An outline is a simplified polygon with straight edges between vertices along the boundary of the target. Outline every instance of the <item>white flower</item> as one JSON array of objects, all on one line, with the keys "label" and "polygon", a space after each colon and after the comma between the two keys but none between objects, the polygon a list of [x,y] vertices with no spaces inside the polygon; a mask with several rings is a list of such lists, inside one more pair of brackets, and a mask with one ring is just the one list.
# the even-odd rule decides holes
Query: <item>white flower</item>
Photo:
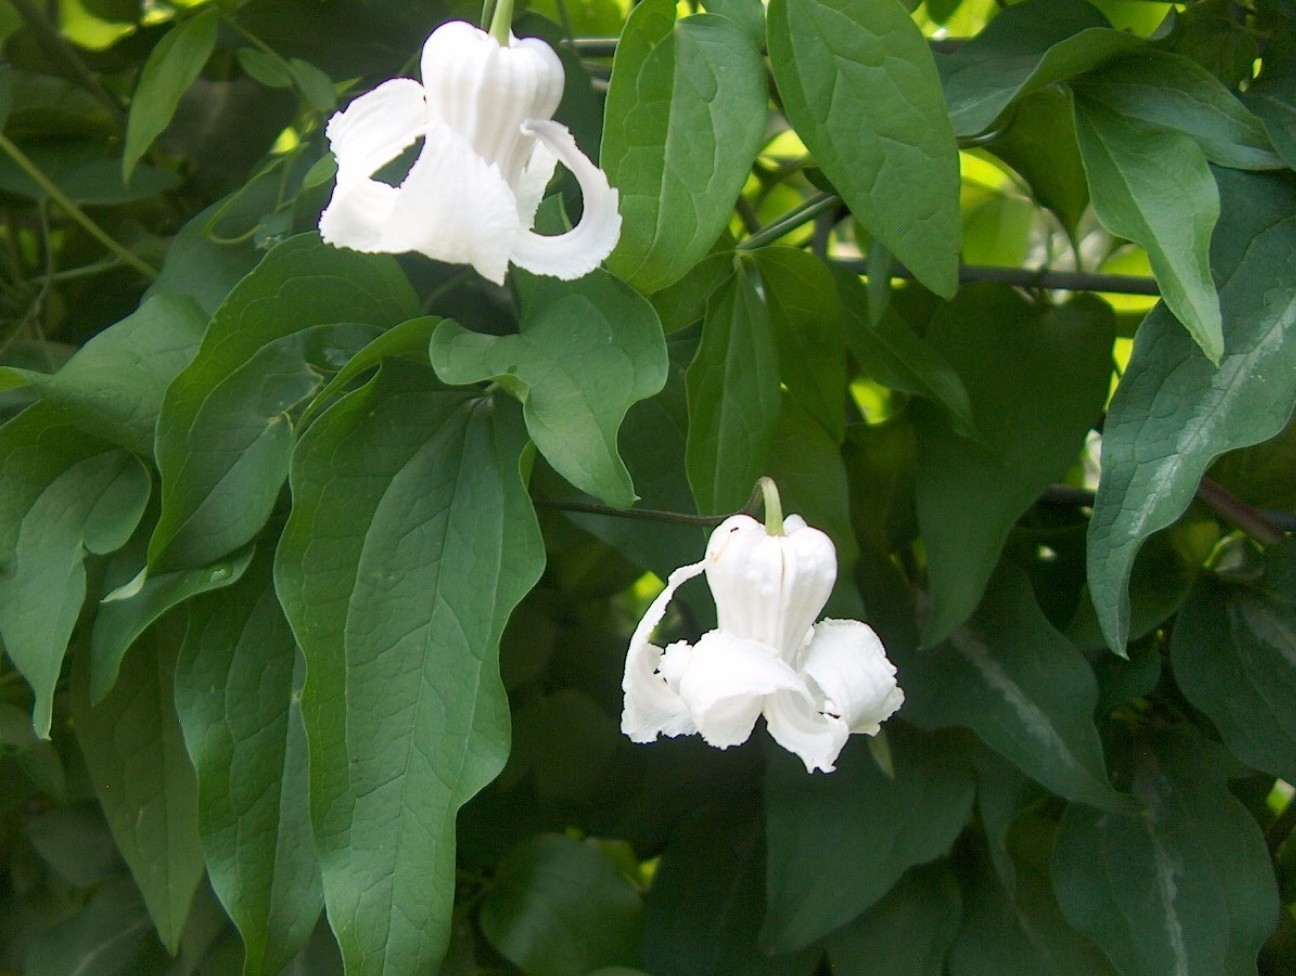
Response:
[{"label": "white flower", "polygon": [[[336,189],[319,222],[324,241],[360,251],[397,253],[415,250],[440,261],[471,264],[484,277],[502,284],[509,261],[532,272],[570,280],[590,273],[611,251],[620,235],[618,196],[601,171],[579,150],[568,129],[551,119],[561,98],[565,76],[557,54],[541,40],[511,38],[507,47],[469,23],[456,21],[443,24],[425,41],[421,60],[422,85],[411,79],[393,79],[359,97],[330,119],[326,131],[337,162]],[[545,237],[532,232],[535,213],[558,159],[575,175],[583,193],[584,212],[577,226],[561,236]],[[424,143],[415,163],[398,187],[375,180],[373,174],[422,138]]]},{"label": "white flower", "polygon": [[[762,713],[775,741],[804,760],[807,770],[831,771],[850,733],[876,734],[905,699],[880,641],[869,626],[854,620],[815,620],[827,600],[836,577],[836,555],[831,539],[796,515],[783,520],[783,535],[769,535],[765,526],[746,514],[728,518],[712,533],[703,562],[677,568],[632,635],[623,683],[625,697],[621,730],[637,743],[658,737],[697,733],[719,749],[745,742]],[[691,645],[682,641],[661,649],[649,641],[678,585],[704,572],[716,602],[718,626]]]}]

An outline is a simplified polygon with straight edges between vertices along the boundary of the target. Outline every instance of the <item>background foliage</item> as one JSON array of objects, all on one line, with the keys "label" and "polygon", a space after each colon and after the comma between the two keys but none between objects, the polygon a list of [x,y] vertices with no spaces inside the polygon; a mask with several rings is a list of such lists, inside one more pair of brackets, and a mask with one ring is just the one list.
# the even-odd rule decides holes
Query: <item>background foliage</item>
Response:
[{"label": "background foliage", "polygon": [[[438,22],[479,12],[452,2],[12,0],[0,7],[0,642],[0,972],[38,976],[137,974],[836,976],[1197,976],[1296,973],[1296,547],[1296,440],[1296,8],[1287,0],[1022,0],[773,0],[536,2],[515,27],[557,44],[568,74],[559,116],[620,190],[625,232],[606,269],[569,284],[513,272],[502,289],[459,267],[330,249],[313,232],[333,179],[322,124],[354,95],[415,68],[419,44]],[[723,753],[690,738],[634,747],[617,732],[626,637],[661,579],[702,552],[705,530],[677,521],[616,518],[606,506],[714,516],[740,509],[759,475],[776,477],[786,505],[835,538],[842,570],[828,611],[870,621],[897,662],[907,704],[876,741],[852,740],[833,775],[811,775],[763,735]],[[667,629],[696,637],[713,610],[697,585]],[[541,214],[552,230],[580,201],[565,179]]]}]

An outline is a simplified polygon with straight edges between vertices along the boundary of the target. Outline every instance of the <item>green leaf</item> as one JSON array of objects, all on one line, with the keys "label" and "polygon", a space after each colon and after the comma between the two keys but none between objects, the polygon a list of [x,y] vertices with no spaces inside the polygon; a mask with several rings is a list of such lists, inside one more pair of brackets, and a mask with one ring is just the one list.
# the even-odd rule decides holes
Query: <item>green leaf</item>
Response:
[{"label": "green leaf", "polygon": [[1236,187],[1225,196],[1227,228],[1219,235],[1215,271],[1221,283],[1220,304],[1227,327],[1224,353],[1217,369],[1178,325],[1165,306],[1154,308],[1138,331],[1129,363],[1110,405],[1103,436],[1103,469],[1089,530],[1088,576],[1091,595],[1109,646],[1119,652],[1127,642],[1129,627],[1128,582],[1135,557],[1147,537],[1176,520],[1192,501],[1203,473],[1219,454],[1273,437],[1288,423],[1296,397],[1296,221],[1282,211],[1290,198],[1282,183],[1239,173]]},{"label": "green leaf", "polygon": [[687,373],[689,420],[686,460],[688,476],[700,513],[731,512],[744,505],[757,479],[763,475],[780,410],[778,355],[768,312],[760,292],[760,277],[754,265],[740,259],[738,272],[709,298],[701,343]]},{"label": "green leaf", "polygon": [[64,654],[86,597],[86,555],[109,553],[125,544],[142,516],[151,491],[149,473],[137,459],[125,451],[89,437],[61,421],[49,405],[36,404],[0,428],[0,633],[6,653],[27,679],[35,695],[33,725],[38,735],[47,738],[51,723],[52,701]]},{"label": "green leaf", "polygon": [[772,0],[768,8],[770,61],[787,116],[821,168],[853,213],[932,291],[949,298],[956,291],[960,233],[958,153],[930,48],[904,8],[892,0]]},{"label": "green leaf", "polygon": [[690,973],[696,976],[728,976],[739,972],[747,976],[807,976],[815,970],[819,955],[818,947],[788,955],[768,956],[756,946],[764,907],[764,845],[760,820],[728,805],[700,810],[671,835],[647,897],[643,944],[644,965],[653,973]]},{"label": "green leaf", "polygon": [[668,335],[700,321],[704,316],[706,304],[712,293],[734,274],[734,256],[732,251],[723,251],[708,255],[680,279],[672,285],[653,293],[649,298],[660,318],[664,332]]},{"label": "green leaf", "polygon": [[337,97],[332,80],[324,71],[306,61],[293,57],[288,63],[294,83],[309,106],[319,112],[330,112],[337,106]]},{"label": "green leaf", "polygon": [[134,168],[155,140],[169,125],[184,94],[197,78],[215,48],[219,11],[210,7],[174,25],[150,53],[141,73],[130,107],[122,164],[122,181],[129,181]]},{"label": "green leaf", "polygon": [[186,744],[198,776],[198,821],[213,889],[236,924],[246,947],[245,976],[276,976],[308,942],[323,904],[320,872],[309,823],[307,752],[298,696],[304,672],[295,641],[273,589],[270,556],[259,553],[246,575],[228,590],[196,600],[190,605],[188,626],[177,669],[176,704]]},{"label": "green leaf", "polygon": [[254,47],[239,47],[233,52],[240,67],[252,78],[261,84],[273,88],[290,88],[293,83],[293,75],[282,58]]},{"label": "green leaf", "polygon": [[276,587],[308,664],[302,711],[310,749],[311,813],[329,917],[351,976],[429,970],[447,950],[454,888],[455,818],[460,806],[500,772],[508,747],[508,705],[498,671],[497,644],[511,610],[539,577],[544,562],[537,524],[517,468],[525,440],[520,412],[511,405],[440,389],[429,369],[390,359],[371,383],[339,400],[306,432],[295,454],[291,482],[295,502],[276,556]]},{"label": "green leaf", "polygon": [[948,958],[949,976],[1116,976],[1116,971],[1098,947],[1068,926],[1050,886],[1048,849],[1040,844],[1013,843],[1012,860],[1015,885],[1009,890],[995,874],[990,858],[981,853],[973,862],[963,864],[964,919]]},{"label": "green leaf", "polygon": [[527,428],[537,448],[555,469],[578,488],[616,507],[629,507],[636,499],[634,487],[618,451],[617,434],[630,405],[659,393],[666,381],[667,355],[660,324],[649,302],[609,274],[596,272],[572,283],[537,277],[527,286],[518,335],[492,336],[468,331],[453,321],[444,321],[434,333],[428,353],[439,378],[449,384],[463,385],[493,379],[523,403]]},{"label": "green leaf", "polygon": [[480,926],[488,941],[506,958],[533,976],[585,976],[595,968],[636,961],[642,912],[639,892],[595,845],[558,834],[542,834],[526,840],[502,859],[480,907]]},{"label": "green leaf", "polygon": [[197,783],[184,748],[174,703],[175,666],[183,633],[183,621],[173,616],[158,622],[136,645],[123,663],[120,682],[102,702],[93,706],[89,699],[89,659],[82,653],[73,661],[71,695],[73,724],[87,768],[115,840],[138,885],[162,941],[174,955],[204,867],[197,815]]},{"label": "green leaf", "polygon": [[606,105],[600,163],[618,192],[623,223],[620,241],[608,261],[608,268],[643,292],[657,291],[680,278],[707,252],[724,230],[764,136],[767,110],[764,75],[758,51],[739,24],[717,15],[696,15],[677,20],[673,0],[647,0],[635,7],[619,39]]},{"label": "green leaf", "polygon": [[190,299],[180,296],[160,296],[145,301],[135,312],[92,338],[54,375],[4,366],[0,372],[24,379],[67,420],[85,432],[120,445],[145,458],[152,456],[157,416],[167,385],[193,358],[208,320]]},{"label": "green leaf", "polygon": [[156,447],[162,479],[162,512],[149,549],[151,572],[202,567],[251,541],[269,516],[285,477],[295,435],[289,410],[319,389],[325,372],[339,367],[380,329],[409,319],[418,311],[415,297],[394,259],[328,247],[314,235],[302,235],[279,244],[230,294],[217,311],[196,357],[172,382],[163,403]]},{"label": "green leaf", "polygon": [[958,136],[973,136],[987,130],[1010,104],[1026,95],[1092,69],[1119,54],[1146,46],[1143,40],[1127,32],[1114,30],[1098,8],[1082,0],[1029,0],[1006,7],[989,25],[955,52],[936,58],[954,130]]},{"label": "green leaf", "polygon": [[151,940],[149,914],[130,878],[120,877],[106,883],[97,889],[84,908],[42,932],[34,940],[25,955],[22,972],[28,976],[126,976],[139,972],[155,942]]},{"label": "green leaf", "polygon": [[1089,203],[1088,188],[1078,145],[1069,89],[1046,88],[1027,95],[1017,101],[1008,130],[988,148],[995,155],[1010,165],[1026,180],[1038,202],[1055,213],[1069,235],[1075,238]]},{"label": "green leaf", "polygon": [[927,398],[944,410],[954,430],[965,437],[976,438],[976,429],[968,394],[958,374],[935,348],[911,329],[894,309],[888,308],[875,324],[869,322],[866,290],[856,274],[839,266],[832,266],[832,271],[842,303],[848,346],[863,371],[887,388]]},{"label": "green leaf", "polygon": [[1194,138],[1209,161],[1220,165],[1246,169],[1282,169],[1285,163],[1275,154],[1263,123],[1211,73],[1192,60],[1173,53],[1153,49],[1120,58],[1073,82],[1071,87],[1088,102],[1099,103],[1130,121],[1150,127],[1177,131]]},{"label": "green leaf", "polygon": [[198,570],[187,570],[147,577],[145,567],[141,566],[138,575],[129,583],[108,594],[102,599],[94,621],[90,644],[91,662],[90,694],[92,702],[98,703],[116,682],[121,661],[131,645],[165,612],[196,595],[229,586],[241,577],[252,559],[253,547],[249,547],[230,557]]},{"label": "green leaf", "polygon": [[1264,75],[1249,88],[1245,96],[1245,103],[1262,121],[1271,143],[1288,167],[1296,168],[1296,75],[1289,74],[1271,78]]},{"label": "green leaf", "polygon": [[1093,718],[1098,691],[1090,666],[1079,650],[1051,626],[1040,610],[1025,575],[1005,565],[993,579],[975,616],[935,649],[905,655],[898,660],[906,692],[905,717],[927,729],[961,724],[972,728],[991,747],[1054,793],[1108,810],[1128,810],[1130,804],[1108,784],[1102,748]]},{"label": "green leaf", "polygon": [[832,276],[824,262],[808,252],[786,247],[765,247],[755,252],[771,326],[779,352],[781,380],[791,394],[835,442],[840,442],[844,435],[845,419],[843,406],[846,396],[845,341],[840,305]]},{"label": "green leaf", "polygon": [[421,316],[401,323],[380,334],[348,360],[316,395],[302,415],[303,424],[364,373],[380,365],[386,357],[399,357],[422,363],[428,362],[428,347],[433,334],[442,320],[435,316]]},{"label": "green leaf", "polygon": [[910,867],[928,862],[945,853],[963,828],[972,804],[974,787],[971,769],[959,738],[950,734],[927,736],[894,724],[888,727],[895,777],[888,776],[876,765],[863,742],[855,741],[847,745],[836,771],[830,776],[810,777],[793,756],[774,751],[766,778],[767,914],[761,938],[767,951],[786,952],[806,945],[851,920],[880,900]]},{"label": "green leaf", "polygon": [[827,938],[827,950],[834,976],[868,976],[883,972],[889,976],[943,976],[945,956],[958,931],[962,910],[959,886],[947,866],[937,864],[912,870],[880,901],[862,915]]},{"label": "green leaf", "polygon": [[1267,572],[1262,586],[1229,584],[1205,576],[1194,589],[1177,617],[1170,650],[1176,679],[1186,698],[1209,717],[1226,745],[1244,762],[1291,782],[1296,780],[1296,634],[1296,576],[1292,544],[1287,542],[1266,551]]},{"label": "green leaf", "polygon": [[1274,927],[1279,908],[1273,873],[1259,826],[1223,782],[1227,759],[1219,748],[1180,725],[1139,743],[1129,761],[1132,790],[1147,806],[1138,817],[1112,816],[1080,806],[1069,807],[1061,820],[1053,862],[1054,890],[1069,922],[1097,942],[1125,976],[1163,976],[1167,973],[1242,976],[1255,973],[1257,952]]},{"label": "green leaf", "polygon": [[1176,132],[1141,129],[1108,107],[1078,95],[1075,100],[1076,129],[1095,212],[1108,231],[1137,243],[1146,250],[1164,300],[1213,362],[1218,362],[1224,347],[1219,300],[1210,274],[1209,253],[1211,234],[1221,210],[1217,188],[1202,151],[1193,139]]},{"label": "green leaf", "polygon": [[979,442],[958,435],[938,412],[920,400],[913,412],[918,441],[917,512],[926,548],[933,610],[922,635],[928,646],[948,636],[975,608],[1011,529],[1047,485],[1059,479],[1076,460],[1089,427],[1100,414],[1108,390],[1115,319],[1107,305],[1086,295],[1056,308],[1038,309],[1005,285],[987,284],[964,288],[955,301],[939,309],[931,324],[927,340],[959,373],[971,399]]}]

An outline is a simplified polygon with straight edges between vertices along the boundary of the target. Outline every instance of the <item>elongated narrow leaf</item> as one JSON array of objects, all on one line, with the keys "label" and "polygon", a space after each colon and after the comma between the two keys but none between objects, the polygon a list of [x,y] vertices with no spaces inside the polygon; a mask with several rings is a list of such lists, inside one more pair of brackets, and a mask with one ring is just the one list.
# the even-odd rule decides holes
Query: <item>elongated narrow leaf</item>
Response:
[{"label": "elongated narrow leaf", "polygon": [[790,755],[774,754],[766,780],[766,827],[768,850],[767,913],[761,939],[767,950],[778,952],[800,948],[849,921],[878,901],[910,867],[928,862],[945,853],[961,831],[973,801],[972,770],[957,737],[949,734],[930,736],[888,725],[894,776],[883,773],[862,741],[851,742],[832,776],[810,777]]},{"label": "elongated narrow leaf", "polygon": [[1179,326],[1164,305],[1153,310],[1139,330],[1128,367],[1113,398],[1104,428],[1102,474],[1089,531],[1088,576],[1091,595],[1107,642],[1116,652],[1124,651],[1129,625],[1128,582],[1135,557],[1149,535],[1173,522],[1188,507],[1209,464],[1226,451],[1258,443],[1275,435],[1288,423],[1296,398],[1296,223],[1281,206],[1289,200],[1282,183],[1239,173],[1238,189],[1225,198],[1229,225],[1219,248],[1215,271],[1221,280],[1220,301],[1227,329],[1224,354],[1217,369]]},{"label": "elongated narrow leaf", "polygon": [[173,26],[152,51],[146,61],[132,101],[128,120],[122,170],[123,181],[129,181],[134,168],[154,141],[169,125],[182,97],[198,76],[215,47],[219,13],[214,9],[205,9]]},{"label": "elongated narrow leaf", "polygon": [[743,505],[757,479],[762,476],[778,420],[780,405],[778,355],[766,307],[759,290],[759,275],[755,268],[744,262],[739,271],[709,299],[701,343],[687,374],[689,425],[686,452],[688,475],[699,511],[709,513],[736,510]]},{"label": "elongated narrow leaf", "polygon": [[1131,759],[1132,789],[1147,805],[1139,817],[1110,816],[1081,806],[1071,806],[1062,818],[1053,859],[1054,890],[1068,920],[1103,948],[1124,976],[1208,976],[1249,976],[1256,972],[1256,954],[1275,924],[1279,908],[1276,887],[1262,835],[1252,816],[1229,791],[1222,772],[1228,759],[1219,748],[1179,728],[1155,737]]},{"label": "elongated narrow leaf", "polygon": [[92,338],[54,375],[5,367],[1,372],[18,375],[35,389],[43,399],[57,408],[64,419],[86,432],[123,446],[144,458],[152,456],[157,418],[167,384],[193,359],[208,318],[187,296],[159,296],[144,302],[136,312]]},{"label": "elongated narrow leaf", "polygon": [[1109,810],[1129,809],[1128,801],[1108,785],[1101,744],[1092,714],[1099,694],[1092,670],[1080,651],[1052,627],[1038,607],[1027,579],[1019,571],[1005,567],[995,576],[976,615],[937,649],[905,655],[898,660],[907,696],[905,716],[925,727],[934,728],[956,724],[971,727],[985,742],[1039,782],[1060,795]]},{"label": "elongated narrow leaf", "polygon": [[956,291],[960,230],[958,152],[937,73],[927,43],[904,8],[894,0],[771,0],[768,9],[770,62],[788,118],[847,205],[878,239],[932,291],[949,298]]},{"label": "elongated narrow leaf", "polygon": [[963,436],[976,438],[976,430],[967,390],[958,374],[931,344],[913,332],[894,309],[888,309],[875,324],[869,322],[867,312],[868,293],[856,274],[835,265],[832,270],[842,303],[847,345],[864,372],[889,388],[929,399],[945,411],[954,430]]},{"label": "elongated narrow leaf", "polygon": [[1114,29],[1097,8],[1084,0],[1028,0],[1006,7],[984,30],[953,53],[936,58],[955,131],[958,136],[973,136],[989,128],[1003,110],[1018,98],[1092,69],[1117,55],[1146,45],[1142,39]]},{"label": "elongated narrow leaf", "polygon": [[612,185],[618,188],[624,221],[620,240],[608,263],[614,272],[644,292],[653,292],[679,279],[706,253],[724,230],[764,135],[766,115],[765,83],[759,53],[743,29],[730,19],[713,15],[694,15],[677,21],[673,0],[648,0],[634,8],[619,40],[607,101],[600,161]]},{"label": "elongated narrow leaf", "polygon": [[184,747],[174,702],[175,667],[183,632],[183,621],[173,616],[154,625],[123,663],[121,681],[103,701],[93,706],[89,699],[89,660],[83,653],[75,660],[72,672],[72,715],[80,748],[115,840],[138,885],[163,943],[175,953],[204,866],[197,816],[197,783]]},{"label": "elongated narrow leaf", "polygon": [[49,404],[36,404],[0,428],[0,634],[7,654],[32,687],[35,697],[33,724],[39,737],[49,735],[53,696],[66,649],[86,596],[85,559],[88,553],[107,554],[125,544],[141,518],[151,490],[149,475],[141,463],[126,451],[89,436],[63,421]]},{"label": "elongated narrow leaf", "polygon": [[212,887],[241,934],[246,947],[244,976],[276,976],[309,941],[323,904],[320,874],[309,823],[307,753],[297,696],[303,676],[294,639],[271,585],[271,555],[258,553],[247,575],[229,590],[194,601],[176,673],[176,706],[198,780],[198,819]]},{"label": "elongated narrow leaf", "polygon": [[1128,120],[1154,127],[1178,131],[1193,138],[1212,163],[1246,169],[1282,169],[1285,164],[1273,149],[1263,123],[1209,71],[1187,57],[1153,49],[1126,56],[1076,81],[1072,86],[1086,101],[1100,103]]},{"label": "elongated narrow leaf", "polygon": [[636,960],[642,913],[641,897],[632,884],[596,846],[557,834],[542,834],[526,840],[502,859],[481,907],[480,924],[488,940],[505,957],[534,976],[585,976],[596,968]]},{"label": "elongated narrow leaf", "polygon": [[934,317],[927,340],[958,372],[970,396],[979,441],[958,435],[938,412],[925,402],[915,403],[914,417],[918,443],[917,513],[926,548],[933,607],[922,638],[927,645],[940,641],[973,612],[1011,528],[1047,485],[1061,477],[1078,456],[1088,429],[1099,415],[1108,390],[1114,318],[1108,305],[1086,296],[1058,307],[1040,310],[1003,285],[980,285],[966,288]]},{"label": "elongated narrow leaf", "polygon": [[756,251],[756,257],[773,333],[779,350],[781,380],[792,395],[834,441],[839,443],[844,435],[845,420],[843,405],[846,399],[845,340],[841,308],[833,278],[826,264],[808,252],[786,247],[767,247]]},{"label": "elongated narrow leaf", "polygon": [[614,506],[629,507],[637,497],[617,446],[618,431],[630,406],[659,392],[666,381],[667,357],[661,326],[650,303],[608,273],[595,272],[573,283],[538,277],[527,288],[519,334],[499,337],[470,332],[451,320],[441,323],[431,340],[430,357],[437,374],[446,384],[465,385],[488,379],[496,380],[523,403],[528,432],[542,454],[572,484]]},{"label": "elongated narrow leaf", "polygon": [[310,750],[311,810],[329,917],[351,976],[420,972],[433,969],[448,947],[454,886],[455,818],[460,806],[500,772],[508,749],[508,706],[498,672],[497,647],[508,614],[539,576],[543,563],[538,528],[517,468],[525,437],[518,407],[440,388],[430,370],[392,359],[368,385],[340,400],[316,421],[301,441],[291,472],[294,506],[277,555],[276,586],[308,665],[303,712]]},{"label": "elongated narrow leaf", "polygon": [[241,577],[254,553],[250,547],[208,567],[146,577],[144,567],[131,583],[107,595],[101,602],[94,623],[91,639],[91,699],[97,703],[109,691],[117,679],[120,662],[133,642],[164,613],[188,599],[199,594],[231,585]]},{"label": "elongated narrow leaf", "polygon": [[1229,584],[1204,578],[1193,590],[1177,618],[1170,646],[1176,681],[1190,702],[1209,717],[1223,740],[1235,754],[1249,764],[1291,782],[1296,781],[1296,579],[1292,546],[1289,542],[1266,552],[1267,571],[1263,586]]},{"label": "elongated narrow leaf", "polygon": [[1077,95],[1075,102],[1076,128],[1095,212],[1109,232],[1137,243],[1146,250],[1165,301],[1212,362],[1217,362],[1223,351],[1221,312],[1209,266],[1210,237],[1220,211],[1218,191],[1202,151],[1191,137],[1170,131],[1142,130],[1106,106]]},{"label": "elongated narrow leaf", "polygon": [[368,255],[327,247],[314,235],[303,235],[281,243],[234,289],[216,312],[195,360],[173,381],[164,399],[156,448],[162,479],[162,512],[149,549],[150,572],[202,567],[249,542],[267,519],[285,477],[295,437],[288,410],[319,389],[325,372],[340,366],[381,329],[415,316],[416,300],[397,264],[388,256]]}]

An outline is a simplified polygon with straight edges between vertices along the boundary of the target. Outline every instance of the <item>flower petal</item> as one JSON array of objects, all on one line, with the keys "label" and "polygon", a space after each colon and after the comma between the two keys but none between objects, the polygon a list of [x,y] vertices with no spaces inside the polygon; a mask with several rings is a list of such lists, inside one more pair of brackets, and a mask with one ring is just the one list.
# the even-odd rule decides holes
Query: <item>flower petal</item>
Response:
[{"label": "flower petal", "polygon": [[808,772],[818,771],[834,772],[834,764],[850,733],[845,721],[822,712],[817,702],[804,689],[800,692],[790,691],[778,692],[765,700],[764,712],[770,734],[780,746],[801,758]]},{"label": "flower petal", "polygon": [[[650,742],[660,734],[671,735],[690,734],[698,730],[678,692],[678,673],[687,668],[683,642],[671,645],[666,652],[651,643],[651,634],[661,621],[676,589],[684,582],[702,573],[704,562],[682,566],[669,575],[666,586],[648,608],[631,638],[622,685],[624,701],[621,729],[634,742]],[[664,667],[672,673],[670,681],[660,672]]]},{"label": "flower petal", "polygon": [[517,237],[510,257],[515,264],[531,272],[569,280],[581,277],[593,270],[609,255],[619,239],[621,219],[618,209],[618,192],[608,184],[606,176],[580,151],[567,128],[548,119],[532,119],[522,123],[522,132],[536,136],[574,174],[582,193],[584,210],[577,226],[562,235],[545,237],[525,228]]},{"label": "flower petal", "polygon": [[904,701],[904,696],[896,681],[896,668],[887,658],[881,641],[870,627],[858,621],[826,619],[815,626],[812,639],[806,651],[802,668],[825,697],[820,706],[823,710],[839,716],[851,732],[875,735],[880,729],[880,723],[890,717]]},{"label": "flower petal", "polygon": [[373,174],[418,140],[426,132],[427,112],[422,86],[409,79],[394,79],[351,101],[346,110],[331,117],[326,130],[337,164],[337,177],[333,197],[320,219],[320,229],[323,239],[330,244],[365,251],[379,250],[383,228],[395,208],[398,194],[396,188],[372,179]]},{"label": "flower petal", "polygon": [[425,146],[400,189],[396,204],[382,232],[383,249],[391,252],[416,251],[440,261],[471,264],[482,276],[500,285],[504,281],[511,247],[521,228],[514,194],[497,169],[475,153],[463,137],[440,122],[430,124]]},{"label": "flower petal", "polygon": [[720,631],[714,630],[704,635],[694,648],[689,665],[682,675],[679,685],[680,696],[688,707],[700,732],[708,743],[720,749],[746,742],[761,711],[764,697],[780,690],[805,690],[804,681],[781,658],[777,648]]}]

